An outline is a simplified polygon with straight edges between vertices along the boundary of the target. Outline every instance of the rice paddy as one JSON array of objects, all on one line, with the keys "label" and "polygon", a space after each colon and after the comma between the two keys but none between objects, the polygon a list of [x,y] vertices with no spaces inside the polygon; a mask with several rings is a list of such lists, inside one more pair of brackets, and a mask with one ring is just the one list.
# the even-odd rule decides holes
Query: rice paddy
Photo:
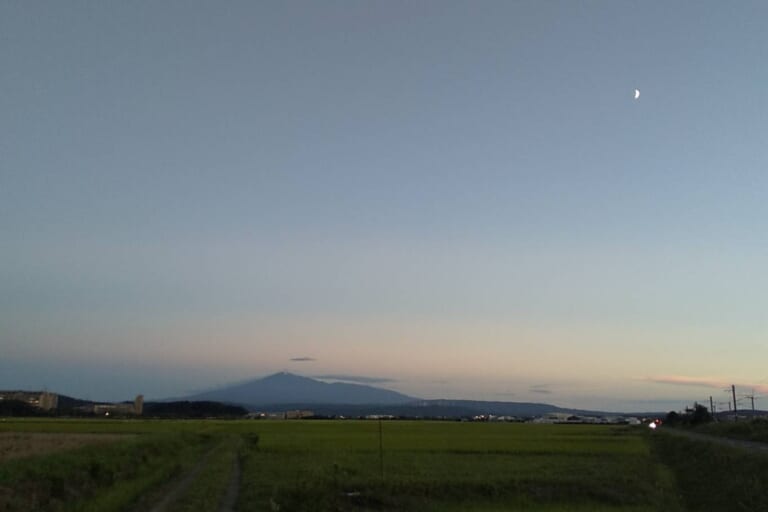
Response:
[{"label": "rice paddy", "polygon": [[687,510],[673,467],[653,448],[656,442],[645,428],[621,426],[559,425],[406,421],[338,421],[326,420],[282,421],[58,420],[8,420],[0,422],[0,439],[28,439],[37,437],[90,440],[83,444],[37,450],[0,462],[0,510],[189,511],[281,511],[517,510],[537,512]]}]

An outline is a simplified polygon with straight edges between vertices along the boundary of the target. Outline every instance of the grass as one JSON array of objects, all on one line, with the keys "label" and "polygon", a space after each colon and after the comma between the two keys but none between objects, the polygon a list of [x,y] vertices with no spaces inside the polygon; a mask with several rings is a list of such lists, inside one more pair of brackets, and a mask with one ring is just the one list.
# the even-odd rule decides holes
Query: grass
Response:
[{"label": "grass", "polygon": [[[38,432],[61,433],[109,433],[113,434],[122,433],[140,434],[161,433],[191,433],[196,434],[218,432],[226,430],[226,426],[236,422],[229,421],[177,420],[118,419],[77,419],[55,418],[2,418],[0,422],[0,432]],[[247,422],[238,422],[242,424]]]},{"label": "grass", "polygon": [[736,439],[768,443],[768,420],[761,418],[740,421],[738,422],[726,422],[710,423],[697,427],[695,431],[703,433]]},{"label": "grass", "polygon": [[675,510],[675,499],[661,468],[655,464],[638,430],[588,426],[407,422],[387,422],[383,425],[384,473],[382,478],[378,447],[378,426],[376,422],[297,422],[289,429],[279,421],[260,427],[261,441],[258,450],[251,450],[245,458],[241,510],[275,509],[295,510],[445,510],[453,507],[462,510],[491,510],[495,508],[525,510],[625,510],[656,509]]},{"label": "grass", "polygon": [[7,460],[22,458],[38,455],[49,454],[54,452],[72,450],[82,446],[97,444],[102,444],[125,440],[132,434],[101,434],[79,433],[27,433],[0,432],[0,462]]},{"label": "grass", "polygon": [[768,510],[768,457],[762,454],[751,453],[744,449],[731,447],[704,441],[692,440],[682,437],[662,434],[651,438],[652,453],[673,472],[678,488],[688,509],[692,511],[709,510],[721,512],[751,512]]},{"label": "grass", "polygon": [[181,436],[161,435],[150,435],[108,445],[88,446],[69,451],[9,461],[0,465],[0,509],[7,512],[36,510],[57,511],[97,511],[122,510],[137,499],[139,495],[183,469],[183,463],[200,450],[206,438],[190,434]]}]

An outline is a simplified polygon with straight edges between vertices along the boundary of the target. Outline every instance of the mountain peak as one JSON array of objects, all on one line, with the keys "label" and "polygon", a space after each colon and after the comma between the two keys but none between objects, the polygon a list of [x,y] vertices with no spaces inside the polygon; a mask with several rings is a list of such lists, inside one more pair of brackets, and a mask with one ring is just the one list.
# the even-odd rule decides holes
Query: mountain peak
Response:
[{"label": "mountain peak", "polygon": [[313,379],[299,375],[284,371],[282,371],[251,381],[254,382],[259,382],[275,384],[280,383],[288,384],[291,383],[311,383],[318,382]]},{"label": "mountain peak", "polygon": [[215,390],[198,394],[186,399],[193,400],[209,400],[253,406],[284,404],[395,404],[409,403],[415,399],[394,391],[360,384],[322,382],[314,379],[282,371],[262,378]]},{"label": "mountain peak", "polygon": [[259,380],[272,380],[290,378],[302,378],[295,374],[288,372],[282,371],[264,377]]}]

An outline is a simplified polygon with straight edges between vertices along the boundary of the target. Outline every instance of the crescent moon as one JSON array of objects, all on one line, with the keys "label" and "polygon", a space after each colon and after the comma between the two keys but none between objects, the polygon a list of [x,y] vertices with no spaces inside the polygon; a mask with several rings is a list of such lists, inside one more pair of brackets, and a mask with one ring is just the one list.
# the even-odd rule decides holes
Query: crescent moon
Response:
[{"label": "crescent moon", "polygon": [[640,97],[640,93],[639,89],[635,89],[634,94],[634,99],[638,99]]}]

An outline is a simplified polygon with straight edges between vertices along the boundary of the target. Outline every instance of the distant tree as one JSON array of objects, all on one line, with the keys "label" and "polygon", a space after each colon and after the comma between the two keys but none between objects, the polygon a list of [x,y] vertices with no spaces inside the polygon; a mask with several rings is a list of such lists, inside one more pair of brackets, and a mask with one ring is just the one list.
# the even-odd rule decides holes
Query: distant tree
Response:
[{"label": "distant tree", "polygon": [[669,412],[665,420],[665,424],[672,426],[676,426],[680,425],[687,426],[694,426],[712,422],[712,416],[707,408],[701,404],[695,403],[693,408],[687,408],[683,415],[673,411]]},{"label": "distant tree", "polygon": [[696,425],[708,423],[712,421],[712,416],[709,411],[706,407],[702,405],[697,403],[694,407],[690,414],[689,424]]},{"label": "distant tree", "polygon": [[674,411],[670,411],[667,415],[665,419],[665,424],[671,426],[675,426],[680,424],[681,422],[681,415]]},{"label": "distant tree", "polygon": [[232,418],[241,417],[247,414],[247,410],[242,407],[218,402],[206,401],[179,401],[177,402],[149,402],[144,404],[144,416],[152,417],[181,418],[186,418],[227,417]]}]

